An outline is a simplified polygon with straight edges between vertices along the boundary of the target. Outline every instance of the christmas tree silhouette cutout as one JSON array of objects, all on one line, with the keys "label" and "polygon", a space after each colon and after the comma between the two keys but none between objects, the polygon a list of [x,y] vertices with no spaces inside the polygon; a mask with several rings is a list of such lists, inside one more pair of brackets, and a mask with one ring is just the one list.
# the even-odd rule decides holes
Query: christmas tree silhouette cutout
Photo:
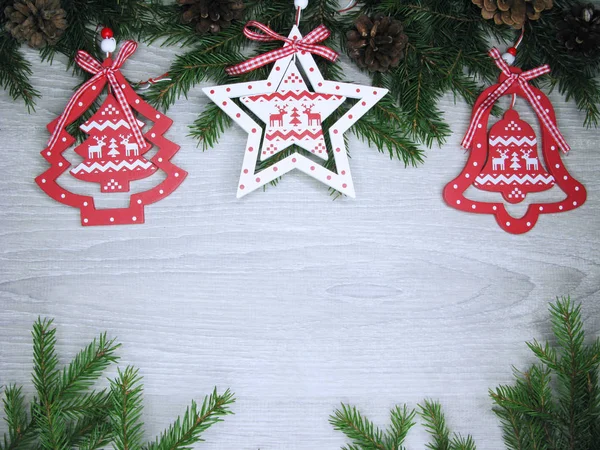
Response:
[{"label": "christmas tree silhouette cutout", "polygon": [[112,138],[110,141],[108,156],[115,157],[120,155],[119,151],[117,150],[118,148],[117,142],[115,138]]},{"label": "christmas tree silhouette cutout", "polygon": [[511,160],[512,164],[510,166],[511,169],[516,170],[520,169],[521,168],[519,155],[515,152],[513,152],[511,156],[512,156]]},{"label": "christmas tree silhouette cutout", "polygon": [[295,107],[294,107],[291,114],[292,120],[290,120],[290,124],[294,125],[295,126],[301,125],[301,120],[299,119],[300,115],[297,108]]}]

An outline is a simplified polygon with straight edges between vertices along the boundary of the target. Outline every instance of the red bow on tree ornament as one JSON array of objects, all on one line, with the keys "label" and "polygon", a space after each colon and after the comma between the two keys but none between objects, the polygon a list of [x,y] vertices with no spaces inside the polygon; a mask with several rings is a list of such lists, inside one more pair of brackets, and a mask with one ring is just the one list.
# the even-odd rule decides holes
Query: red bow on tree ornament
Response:
[{"label": "red bow on tree ornament", "polygon": [[[571,176],[562,162],[560,149],[566,153],[571,149],[558,129],[552,104],[543,92],[529,84],[530,80],[551,71],[547,65],[525,72],[518,68],[509,66],[502,58],[498,50],[494,48],[489,52],[502,72],[498,83],[485,90],[479,97],[474,106],[471,124],[462,144],[465,149],[470,150],[469,159],[461,174],[446,186],[443,193],[445,201],[452,207],[463,211],[482,214],[493,214],[501,228],[510,233],[521,234],[531,230],[541,214],[558,213],[578,208],[586,201],[586,191],[583,185]],[[503,203],[473,200],[465,196],[465,191],[472,186],[483,191],[499,193],[506,202],[513,204],[523,202],[528,194],[545,191],[557,186],[566,194],[566,198],[558,202],[542,203],[531,203],[522,217],[512,217]],[[531,105],[540,122],[542,137],[542,158],[538,153],[538,140],[532,127],[520,118],[518,113],[512,107],[506,111],[503,118],[493,125],[488,134],[488,123],[491,110],[498,99],[506,95],[514,95],[525,98]]]},{"label": "red bow on tree ornament", "polygon": [[[180,147],[163,137],[173,121],[153,108],[138,96],[120,72],[121,65],[136,51],[137,43],[127,40],[114,60],[108,56],[102,64],[85,52],[79,51],[75,59],[78,65],[94,76],[79,88],[67,105],[64,112],[47,126],[52,135],[42,155],[52,166],[36,179],[37,184],[51,197],[60,202],[80,209],[82,226],[144,223],[144,206],[158,201],[172,193],[184,180],[187,173],[169,161],[178,151]],[[67,131],[66,127],[80,117],[101,93],[108,82],[109,91],[100,109],[80,127],[90,137],[73,150],[84,160],[69,171],[75,179],[99,184],[101,195],[111,195],[130,192],[130,182],[155,175],[161,170],[167,176],[150,189],[130,195],[129,206],[125,208],[97,209],[92,196],[71,192],[57,181],[71,165],[63,153],[74,144],[75,140]],[[147,125],[137,118],[134,111],[152,122],[150,129],[143,135],[142,128]],[[145,157],[153,145],[159,149],[150,160]],[[106,37],[102,44],[103,49],[107,48]],[[111,45],[107,47],[114,50],[114,39]]]}]

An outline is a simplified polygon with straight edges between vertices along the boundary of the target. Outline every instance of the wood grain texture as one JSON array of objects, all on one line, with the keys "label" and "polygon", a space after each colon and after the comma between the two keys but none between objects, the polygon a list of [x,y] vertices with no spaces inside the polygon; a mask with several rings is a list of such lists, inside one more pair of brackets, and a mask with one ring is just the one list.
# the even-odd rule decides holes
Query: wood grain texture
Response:
[{"label": "wood grain texture", "polygon": [[[524,367],[533,361],[524,341],[549,337],[547,306],[557,295],[569,295],[584,304],[586,326],[592,336],[600,330],[600,192],[598,130],[584,130],[582,115],[558,96],[553,97],[561,129],[574,150],[565,160],[569,171],[588,188],[589,199],[583,208],[561,215],[543,216],[533,231],[521,237],[501,232],[492,217],[465,214],[444,205],[441,188],[460,171],[467,157],[458,145],[469,120],[470,108],[448,96],[441,105],[454,132],[446,146],[428,151],[425,165],[410,169],[351,138],[352,167],[358,198],[332,200],[324,186],[296,171],[285,176],[278,187],[256,192],[240,201],[234,199],[245,134],[233,127],[216,147],[203,154],[188,135],[187,127],[207,103],[199,88],[168,111],[176,123],[166,136],[183,147],[174,162],[191,174],[174,196],[147,208],[146,225],[82,229],[77,211],[52,201],[32,181],[48,165],[39,155],[48,137],[44,126],[62,111],[76,82],[65,70],[64,59],[47,68],[29,51],[36,75],[32,82],[44,93],[35,114],[28,115],[23,106],[0,94],[1,141],[0,218],[0,384],[29,379],[31,364],[30,327],[37,315],[56,318],[61,361],[67,361],[79,348],[105,329],[123,343],[121,365],[136,364],[145,378],[145,419],[148,438],[152,438],[195,398],[199,399],[215,385],[236,392],[235,415],[208,431],[203,449],[337,449],[345,441],[326,421],[340,401],[352,403],[381,425],[387,425],[389,408],[404,401],[413,407],[425,398],[440,399],[453,430],[473,434],[481,450],[501,449],[501,434],[487,395],[488,388],[511,381],[511,366]],[[174,50],[142,46],[123,70],[130,80],[146,79],[166,71]],[[423,448],[426,437],[420,427],[410,434],[409,448]],[[345,64],[349,80],[367,81]]]}]

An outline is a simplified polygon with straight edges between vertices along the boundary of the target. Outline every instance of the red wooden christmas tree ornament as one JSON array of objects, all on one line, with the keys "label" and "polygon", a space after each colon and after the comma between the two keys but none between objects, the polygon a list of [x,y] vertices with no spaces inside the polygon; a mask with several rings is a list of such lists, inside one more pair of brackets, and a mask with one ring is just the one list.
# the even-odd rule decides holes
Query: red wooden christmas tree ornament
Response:
[{"label": "red wooden christmas tree ornament", "polygon": [[[164,134],[172,124],[172,120],[152,107],[139,97],[120,72],[120,67],[138,46],[134,41],[126,41],[116,58],[107,57],[102,64],[85,52],[79,51],[76,60],[78,65],[95,75],[77,91],[68,104],[63,114],[51,122],[47,128],[53,135],[42,155],[52,166],[36,179],[37,184],[51,197],[60,202],[80,209],[82,226],[144,223],[144,206],[159,201],[173,192],[184,180],[188,173],[169,162],[179,149],[177,145],[165,138]],[[130,182],[153,176],[162,171],[163,176],[152,189],[130,195],[129,206],[125,208],[97,209],[92,196],[74,193],[59,184],[57,179],[69,169],[70,165],[63,153],[75,143],[75,139],[67,132],[66,127],[82,115],[102,92],[107,83],[109,92],[100,109],[80,127],[89,137],[73,150],[84,160],[69,171],[70,175],[84,182],[98,183],[102,195],[130,191]],[[149,130],[143,135],[142,129],[146,124],[138,119],[134,111],[151,122]],[[144,157],[154,145],[158,150],[151,159]]]},{"label": "red wooden christmas tree ornament", "polygon": [[[467,163],[461,174],[444,188],[444,199],[450,206],[463,211],[482,214],[493,214],[501,228],[510,233],[521,234],[531,230],[541,214],[565,212],[580,207],[586,201],[586,191],[583,185],[570,175],[561,159],[560,150],[567,153],[570,149],[557,127],[555,113],[550,101],[543,92],[529,84],[530,80],[550,71],[547,65],[525,72],[518,68],[510,67],[501,57],[497,49],[491,49],[490,54],[502,72],[498,84],[491,86],[482,93],[475,104],[470,128],[462,143],[463,147],[470,151]],[[506,202],[514,204],[524,201],[528,194],[545,191],[557,186],[566,194],[566,198],[558,202],[542,203],[531,203],[522,217],[512,217],[503,203],[478,201],[465,197],[465,191],[471,186],[484,191],[497,192]],[[538,151],[538,139],[532,127],[520,118],[518,113],[511,107],[497,123],[488,131],[490,111],[498,99],[505,95],[515,95],[526,99],[532,106],[540,122],[542,135],[541,155]]]}]

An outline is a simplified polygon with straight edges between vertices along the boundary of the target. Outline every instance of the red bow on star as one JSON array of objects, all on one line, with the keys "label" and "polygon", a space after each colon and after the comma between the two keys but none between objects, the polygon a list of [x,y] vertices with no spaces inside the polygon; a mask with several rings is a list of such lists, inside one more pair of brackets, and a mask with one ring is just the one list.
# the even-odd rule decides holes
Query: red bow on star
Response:
[{"label": "red bow on star", "polygon": [[[252,58],[239,64],[226,69],[227,75],[238,75],[246,73],[259,68],[273,62],[299,52],[307,52],[321,56],[333,62],[339,57],[338,53],[325,46],[316,44],[325,40],[332,34],[323,24],[319,26],[301,39],[291,39],[278,34],[267,26],[257,21],[251,21],[246,24],[243,32],[246,37],[252,40],[262,42],[267,42],[279,40],[288,44],[283,47]],[[252,31],[251,27],[259,28],[263,33]]]}]

